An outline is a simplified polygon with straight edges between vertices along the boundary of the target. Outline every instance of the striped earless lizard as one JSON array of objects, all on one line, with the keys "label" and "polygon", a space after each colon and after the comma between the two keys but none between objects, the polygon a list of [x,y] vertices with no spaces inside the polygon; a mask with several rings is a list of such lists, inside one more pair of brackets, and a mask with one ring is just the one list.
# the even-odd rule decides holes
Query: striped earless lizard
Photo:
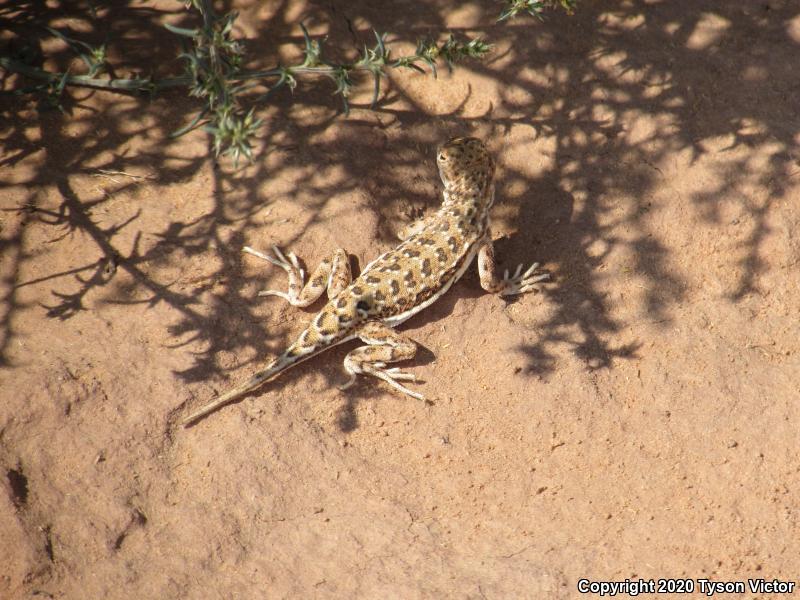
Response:
[{"label": "striped earless lizard", "polygon": [[387,364],[412,358],[416,352],[416,343],[392,329],[438,300],[461,277],[477,255],[481,286],[488,292],[510,297],[531,291],[536,283],[548,278],[548,274],[537,272],[538,262],[524,271],[521,264],[510,277],[507,270],[502,279],[496,276],[489,215],[495,196],[494,162],[483,143],[475,137],[453,138],[438,149],[437,162],[444,189],[444,201],[438,211],[414,224],[403,233],[403,243],[370,262],[356,279],[352,280],[347,253],[339,248],[312,273],[307,284],[296,256],[274,247],[272,256],[245,247],[245,251],[284,269],[288,275],[288,292],[264,291],[259,294],[278,296],[299,307],[308,307],[327,290],[328,302],[299,336],[283,353],[241,385],[223,394],[185,419],[183,424],[188,425],[255,389],[293,366],[343,342],[358,338],[365,344],[348,353],[343,364],[351,379],[340,389],[350,387],[359,374],[370,375],[382,380],[398,391],[421,400],[422,395],[407,388],[400,382],[415,381],[415,376],[395,368],[387,368]]}]

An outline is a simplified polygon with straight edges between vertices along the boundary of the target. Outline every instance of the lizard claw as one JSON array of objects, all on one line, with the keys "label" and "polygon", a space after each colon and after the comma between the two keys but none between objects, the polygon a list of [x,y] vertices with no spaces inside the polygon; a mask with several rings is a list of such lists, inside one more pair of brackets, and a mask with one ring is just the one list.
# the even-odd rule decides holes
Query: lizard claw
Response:
[{"label": "lizard claw", "polygon": [[400,368],[395,367],[384,371],[385,373],[396,381],[401,380],[416,382],[417,378],[415,374],[407,373],[403,372]]},{"label": "lizard claw", "polygon": [[304,284],[305,278],[305,271],[300,267],[298,258],[293,252],[289,252],[288,255],[284,254],[277,245],[272,245],[272,255],[260,252],[248,246],[243,247],[243,252],[253,255],[269,262],[272,264],[281,268],[286,272],[289,278],[289,288],[288,292],[283,292],[275,290],[266,290],[258,292],[257,296],[277,296],[282,298],[293,304],[297,303],[298,295]]},{"label": "lizard claw", "polygon": [[403,372],[400,368],[396,368],[385,369],[385,363],[381,362],[376,362],[368,365],[364,364],[357,370],[352,367],[348,369],[350,376],[348,380],[343,384],[336,386],[340,390],[345,390],[351,387],[355,382],[357,377],[357,373],[371,375],[381,379],[386,382],[394,388],[418,400],[425,400],[424,396],[407,388],[398,382],[401,381],[417,381],[416,375]]},{"label": "lizard claw", "polygon": [[512,296],[526,293],[534,289],[535,284],[550,278],[550,273],[536,273],[539,268],[539,263],[534,263],[523,273],[523,265],[519,264],[512,277],[509,277],[509,270],[505,271],[503,280],[504,288],[498,293],[502,296]]},{"label": "lizard claw", "polygon": [[356,375],[352,373],[351,372],[349,379],[344,383],[337,386],[337,389],[341,390],[345,390],[349,388],[354,384],[356,380]]},{"label": "lizard claw", "polygon": [[421,394],[413,391],[400,384],[399,381],[416,381],[416,376],[412,374],[402,372],[399,368],[385,369],[373,366],[364,367],[364,372],[381,379],[397,390],[407,395],[419,400],[425,400],[425,397]]}]

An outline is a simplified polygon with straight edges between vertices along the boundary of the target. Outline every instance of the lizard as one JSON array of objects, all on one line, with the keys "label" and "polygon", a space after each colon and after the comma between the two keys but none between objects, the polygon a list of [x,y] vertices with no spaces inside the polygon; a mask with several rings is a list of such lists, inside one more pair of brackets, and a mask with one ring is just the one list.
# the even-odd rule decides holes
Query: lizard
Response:
[{"label": "lizard", "polygon": [[475,137],[455,137],[438,147],[436,160],[443,185],[443,202],[436,212],[415,222],[401,232],[402,243],[371,261],[353,281],[346,251],[339,247],[313,271],[307,282],[297,256],[273,245],[271,254],[264,254],[246,246],[243,250],[283,269],[288,274],[288,291],[267,290],[259,292],[259,296],[278,296],[297,307],[308,307],[327,291],[328,301],[285,351],[240,385],[221,395],[184,419],[183,424],[187,426],[252,391],[299,363],[318,355],[332,347],[357,338],[365,344],[349,352],[343,361],[350,378],[339,389],[349,388],[359,375],[368,375],[381,379],[397,391],[423,401],[423,395],[408,388],[400,382],[416,381],[416,377],[388,364],[413,358],[417,344],[394,328],[426,308],[445,294],[477,258],[480,282],[485,291],[503,296],[516,296],[532,290],[550,275],[539,271],[539,262],[524,270],[521,263],[512,275],[506,270],[502,279],[496,275],[494,251],[490,225],[490,213],[495,197],[495,162],[483,142]]}]

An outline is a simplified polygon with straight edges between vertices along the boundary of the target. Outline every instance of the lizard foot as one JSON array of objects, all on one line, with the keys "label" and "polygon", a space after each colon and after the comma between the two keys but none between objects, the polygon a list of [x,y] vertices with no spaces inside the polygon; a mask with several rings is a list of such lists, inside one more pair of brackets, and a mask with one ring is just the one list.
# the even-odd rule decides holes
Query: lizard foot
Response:
[{"label": "lizard foot", "polygon": [[276,266],[282,268],[287,274],[289,278],[289,288],[288,292],[283,292],[275,290],[266,290],[258,292],[258,296],[277,296],[283,298],[293,304],[297,303],[299,295],[304,283],[305,275],[305,271],[300,267],[298,257],[292,252],[288,253],[288,256],[283,253],[278,246],[272,245],[272,255],[263,253],[248,246],[243,247],[243,251],[247,253],[265,260]]},{"label": "lizard foot", "polygon": [[523,264],[519,265],[513,275],[509,278],[509,270],[505,271],[502,283],[503,286],[498,293],[502,296],[512,296],[526,293],[534,289],[535,284],[550,278],[550,273],[536,273],[539,268],[539,263],[534,263],[523,273]]}]

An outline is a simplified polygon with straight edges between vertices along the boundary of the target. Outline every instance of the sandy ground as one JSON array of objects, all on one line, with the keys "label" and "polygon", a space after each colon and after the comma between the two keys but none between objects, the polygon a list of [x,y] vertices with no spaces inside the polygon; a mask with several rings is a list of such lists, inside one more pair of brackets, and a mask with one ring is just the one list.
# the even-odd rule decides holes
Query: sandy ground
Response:
[{"label": "sandy ground", "polygon": [[[752,577],[800,580],[800,323],[800,82],[800,5],[796,2],[608,2],[585,2],[575,14],[494,24],[498,5],[463,3],[238,2],[240,33],[259,65],[295,57],[301,19],[334,50],[371,42],[370,27],[391,32],[397,51],[437,31],[484,35],[497,45],[489,61],[465,64],[437,81],[410,71],[393,73],[375,111],[368,110],[370,83],[356,87],[350,118],[342,117],[328,81],[304,81],[293,95],[283,90],[266,109],[255,164],[239,171],[210,159],[203,131],[173,140],[167,134],[189,120],[196,104],[177,93],[146,99],[76,89],[65,113],[37,110],[35,99],[2,97],[0,211],[0,596],[4,598],[578,598],[577,582],[672,577],[740,582]],[[359,266],[393,245],[398,228],[435,207],[440,189],[433,158],[436,144],[461,133],[484,138],[500,164],[494,226],[502,265],[541,261],[554,277],[540,292],[512,303],[482,293],[473,270],[438,303],[402,327],[421,347],[411,368],[432,405],[397,396],[372,379],[338,392],[346,346],[329,352],[189,429],[177,426],[183,416],[250,374],[287,344],[314,312],[255,295],[261,289],[286,285],[283,273],[239,252],[242,245],[290,247],[312,267],[335,246],[345,247]],[[179,3],[165,1],[103,7],[96,22],[82,10],[32,3],[12,15],[13,35],[36,39],[35,22],[67,29],[96,44],[108,38],[118,74],[167,72],[178,49],[163,22],[191,24]],[[50,68],[75,65],[62,43],[42,38]]]}]

